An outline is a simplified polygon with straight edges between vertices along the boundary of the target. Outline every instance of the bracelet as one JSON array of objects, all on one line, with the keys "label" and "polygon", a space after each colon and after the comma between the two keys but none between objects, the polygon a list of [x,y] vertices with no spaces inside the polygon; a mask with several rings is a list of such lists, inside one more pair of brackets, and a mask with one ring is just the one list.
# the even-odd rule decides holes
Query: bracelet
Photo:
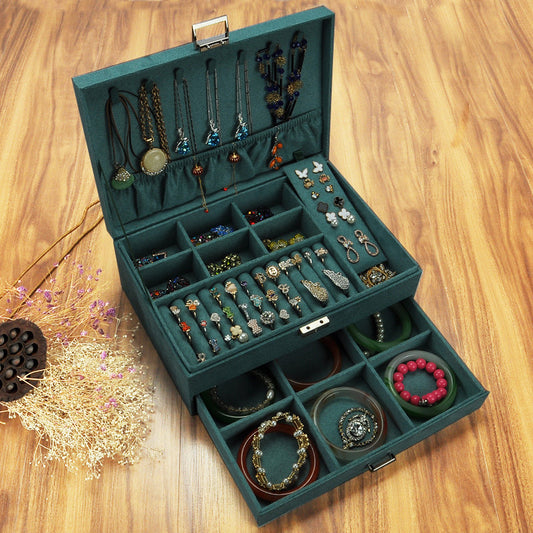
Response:
[{"label": "bracelet", "polygon": [[287,377],[288,382],[293,388],[297,392],[305,389],[336,374],[341,370],[342,364],[342,360],[339,346],[335,339],[331,336],[326,336],[319,340],[326,348],[333,359],[333,367],[327,375],[314,382],[305,382],[296,380],[296,379]]},{"label": "bracelet", "polygon": [[[384,410],[375,398],[361,390],[350,387],[337,387],[323,392],[315,401],[311,409],[311,415],[318,430],[337,458],[343,461],[351,461],[381,446],[385,441],[387,433],[387,420]],[[338,416],[338,423],[334,422]]]},{"label": "bracelet", "polygon": [[[400,354],[389,362],[385,370],[384,379],[387,386],[404,411],[409,415],[418,418],[430,418],[447,410],[454,402],[457,392],[457,380],[452,370],[444,360],[435,354],[427,351],[419,350],[410,350]],[[425,372],[416,372],[424,368]],[[431,377],[436,381],[431,383]],[[421,391],[430,389],[427,393]],[[402,379],[399,374],[404,375]]]},{"label": "bracelet", "polygon": [[402,330],[400,334],[396,339],[389,341],[380,340],[380,337],[373,339],[365,335],[353,324],[348,326],[347,329],[352,338],[361,346],[370,351],[370,356],[395,346],[404,341],[411,335],[412,328],[412,324],[410,316],[404,307],[404,306],[398,303],[393,305],[390,307],[394,312],[401,322]]},{"label": "bracelet", "polygon": [[[448,383],[446,379],[444,370],[437,368],[435,362],[427,361],[421,357],[415,360],[410,360],[405,363],[400,363],[397,368],[393,376],[394,387],[402,399],[409,402],[414,405],[425,407],[431,406],[442,399],[447,395],[447,387]],[[413,395],[406,389],[403,382],[405,376],[408,372],[412,372],[425,369],[427,373],[431,374],[435,380],[436,389],[421,396],[417,395]]]},{"label": "bracelet", "polygon": [[[318,478],[320,467],[320,463],[318,451],[313,443],[309,440],[306,452],[308,460],[309,469],[306,475],[298,484],[286,489],[278,491],[263,487],[259,483],[250,473],[247,463],[247,459],[255,437],[259,433],[259,429],[255,429],[245,438],[240,447],[237,458],[238,465],[255,495],[260,498],[267,501],[275,501],[307,486]],[[270,426],[267,431],[282,433],[293,436],[295,432],[293,425],[283,422],[279,422],[274,426]],[[297,416],[286,413],[289,416]]]},{"label": "bracelet", "polygon": [[214,416],[223,422],[230,423],[245,417],[262,409],[272,403],[275,396],[275,386],[273,380],[266,374],[258,370],[252,370],[249,374],[258,378],[266,387],[266,392],[265,399],[257,405],[246,407],[229,405],[222,400],[218,394],[216,386],[209,390],[203,397]]},{"label": "bracelet", "polygon": [[[260,486],[267,489],[278,492],[286,489],[294,482],[298,475],[300,469],[307,459],[307,449],[309,445],[309,440],[307,434],[303,432],[304,426],[299,417],[288,412],[278,412],[274,417],[261,423],[252,440],[252,446],[253,450],[252,461],[256,473],[255,476]],[[268,480],[265,469],[262,466],[262,462],[261,458],[263,454],[260,448],[261,441],[266,433],[272,428],[277,426],[277,423],[284,420],[295,428],[293,435],[297,442],[298,446],[297,454],[298,456],[297,462],[293,464],[290,474],[278,483],[273,483]]]}]

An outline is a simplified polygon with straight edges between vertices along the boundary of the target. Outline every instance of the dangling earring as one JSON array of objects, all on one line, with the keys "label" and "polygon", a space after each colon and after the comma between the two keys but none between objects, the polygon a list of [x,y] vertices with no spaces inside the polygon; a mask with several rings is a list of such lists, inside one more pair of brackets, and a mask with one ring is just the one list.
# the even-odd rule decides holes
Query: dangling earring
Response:
[{"label": "dangling earring", "polygon": [[273,143],[270,153],[271,152],[272,157],[268,165],[270,169],[278,170],[280,167],[283,159],[279,153],[279,150],[283,148],[283,144],[280,142],[278,142],[278,132],[276,132]]},{"label": "dangling earring", "polygon": [[208,210],[203,181],[203,176],[205,173],[204,167],[196,160],[196,143],[190,103],[190,98],[187,79],[183,77],[179,68],[176,73],[176,76],[181,76],[184,90],[185,106],[189,130],[191,134],[193,158],[194,162],[192,170],[192,174],[198,179],[198,183],[202,198],[202,207],[207,214]]}]

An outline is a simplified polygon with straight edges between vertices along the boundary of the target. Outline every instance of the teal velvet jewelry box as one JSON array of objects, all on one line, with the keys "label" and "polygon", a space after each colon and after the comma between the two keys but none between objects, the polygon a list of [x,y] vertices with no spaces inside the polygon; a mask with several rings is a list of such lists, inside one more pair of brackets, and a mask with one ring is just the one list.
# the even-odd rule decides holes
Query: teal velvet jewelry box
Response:
[{"label": "teal velvet jewelry box", "polygon": [[[422,270],[328,159],[334,16],[327,8],[318,8],[237,31],[202,40],[74,78],[73,82],[107,229],[113,238],[122,286],[191,413],[199,414],[259,523],[265,523],[392,456],[479,407],[487,394],[412,299]],[[277,411],[297,413],[315,445],[314,461],[304,463],[308,484],[272,502],[257,497],[238,463],[243,436]],[[339,386],[357,387],[378,398],[388,422],[387,434],[375,439],[378,446],[346,464],[332,453],[326,437],[312,420],[312,405],[320,393]],[[429,421],[417,423],[401,409],[393,391],[387,390],[384,369],[393,356],[414,347],[443,353],[459,380],[453,407]],[[415,332],[395,347],[370,358],[343,328],[403,300]],[[257,394],[257,386],[246,387],[247,374],[261,366],[260,379],[274,384],[264,408],[222,423],[215,418],[210,390],[239,379],[242,396]],[[287,378],[285,362],[317,352],[322,337],[334,337],[340,363],[334,374],[301,391],[296,391]],[[267,462],[268,471],[277,470],[276,461]],[[314,362],[317,372],[325,364]]]}]

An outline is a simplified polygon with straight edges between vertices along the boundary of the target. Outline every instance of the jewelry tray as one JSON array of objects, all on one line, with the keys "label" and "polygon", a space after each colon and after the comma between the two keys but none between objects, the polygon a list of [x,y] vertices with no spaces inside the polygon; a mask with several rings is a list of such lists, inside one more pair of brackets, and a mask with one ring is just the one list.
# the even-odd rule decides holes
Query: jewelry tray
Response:
[{"label": "jewelry tray", "polygon": [[[480,407],[487,393],[413,301],[422,269],[328,159],[334,14],[323,6],[241,30],[216,37],[202,53],[192,43],[74,78],[73,83],[107,229],[112,236],[122,286],[191,414],[199,414],[259,524],[273,519],[390,457]],[[105,103],[119,104],[118,93],[130,99],[142,83],[157,84],[169,138],[175,141],[171,118],[175,116],[174,79],[188,81],[191,123],[197,126],[195,154],[172,157],[164,172],[153,177],[136,171],[132,186],[118,190],[111,186],[114,164]],[[235,455],[239,439],[262,420],[283,409],[299,414],[319,452],[320,472],[317,480],[274,503],[265,503],[255,497],[237,465]],[[390,427],[384,444],[348,464],[340,464],[310,419],[309,404],[322,390],[343,385],[356,386],[376,396],[386,411]],[[414,421],[403,412],[382,381],[384,366],[393,355],[414,347],[438,351],[454,369],[459,381],[457,398],[450,409],[426,422]],[[289,43],[296,31],[308,37],[302,88],[290,120],[275,125],[265,103],[264,80],[257,73],[254,57],[268,43]],[[269,406],[225,427],[213,419],[201,394],[261,366],[269,369],[276,383],[276,398]],[[402,301],[415,325],[415,333],[398,346],[368,359],[343,328]],[[283,357],[305,358],[320,338],[334,334],[343,347],[342,371],[299,393],[293,390],[283,373]],[[250,65],[248,93],[253,114],[253,130],[244,140],[235,140],[236,58]],[[217,76],[217,113],[221,145],[212,148],[203,143],[209,109],[206,81],[214,70]],[[270,265],[277,265],[298,254],[301,260],[260,285],[253,276]],[[192,241],[216,226],[231,226],[232,231],[201,244]],[[209,269],[232,254],[239,255],[239,264],[213,276]],[[369,286],[362,278],[375,267],[387,273],[383,282]],[[342,207],[356,218],[352,224],[338,216],[336,227],[325,217]],[[317,283],[328,292],[327,303],[303,285],[302,280]],[[325,275],[324,268],[340,274],[350,282],[347,290]],[[225,341],[233,321],[249,336],[246,343],[237,335]],[[260,314],[267,309],[275,315],[273,330],[260,321]],[[246,213],[260,209],[271,216],[250,223]],[[146,149],[140,136],[128,139],[135,154]],[[255,337],[247,319],[253,317],[262,328],[261,334]],[[275,289],[279,297],[275,306],[266,300],[266,290]],[[206,171],[200,182],[192,170],[199,161]],[[253,304],[249,295],[259,295],[264,299],[260,312]],[[238,288],[235,298],[223,288],[228,280]],[[269,241],[287,240],[287,246],[271,250]],[[139,266],[137,260],[161,253],[158,259]],[[290,288],[286,299],[276,287],[282,283]],[[268,165],[269,161],[282,154],[282,165]],[[241,160],[236,164],[227,158],[236,150]],[[213,312],[220,315],[220,329],[210,318]],[[360,243],[353,231],[358,229],[365,238]],[[288,318],[280,319],[279,310],[286,309]],[[168,293],[169,280],[179,279]],[[281,142],[280,154],[270,148]],[[296,307],[287,300],[301,298]]]}]

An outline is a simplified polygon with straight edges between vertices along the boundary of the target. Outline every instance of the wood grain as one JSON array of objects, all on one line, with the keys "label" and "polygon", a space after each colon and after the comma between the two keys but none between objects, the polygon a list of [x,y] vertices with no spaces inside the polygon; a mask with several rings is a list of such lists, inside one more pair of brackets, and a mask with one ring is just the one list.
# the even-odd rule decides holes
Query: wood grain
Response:
[{"label": "wood grain", "polygon": [[[532,323],[533,225],[533,4],[517,0],[332,0],[327,4],[336,14],[336,26],[330,158],[424,268],[417,299],[491,394],[481,410],[401,454],[395,464],[373,475],[366,473],[262,529],[265,533],[277,531],[426,531],[525,532],[533,528],[533,404],[530,400],[533,377]],[[96,194],[70,77],[187,42],[191,24],[225,13],[235,29],[314,6],[313,2],[295,0],[260,3],[249,0],[229,2],[82,0],[10,0],[0,3],[0,234],[2,242],[0,276],[11,281],[47,246],[76,221]],[[255,531],[256,524],[199,419],[189,415],[144,333],[138,336],[156,386],[156,409],[149,445],[161,454],[130,468],[106,464],[99,480],[89,482],[54,463],[44,468],[32,466],[36,437],[1,414],[0,499],[1,533],[36,532]],[[75,256],[104,269],[108,282],[107,297],[128,312],[130,306],[121,292],[110,239],[102,223],[75,248]],[[51,265],[45,261],[32,271],[29,284]],[[99,216],[96,208],[84,228]]]}]

